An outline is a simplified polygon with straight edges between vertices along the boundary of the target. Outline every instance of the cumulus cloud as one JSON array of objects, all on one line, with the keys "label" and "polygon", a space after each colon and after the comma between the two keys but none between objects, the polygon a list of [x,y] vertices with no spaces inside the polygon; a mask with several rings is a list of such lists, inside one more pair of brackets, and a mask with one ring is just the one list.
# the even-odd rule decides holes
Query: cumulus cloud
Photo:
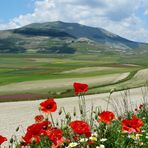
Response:
[{"label": "cumulus cloud", "polygon": [[[35,0],[34,3],[34,9],[33,13],[29,13],[25,15],[21,15],[14,18],[8,23],[6,24],[0,24],[0,29],[16,28],[22,26],[32,23],[37,22],[42,22],[55,21],[59,20],[69,22],[76,22],[91,26],[100,27],[104,28],[114,33],[135,41],[148,42],[148,29],[144,29],[144,24],[143,26],[145,20],[137,15],[139,11],[139,9],[143,8],[143,10],[147,4],[148,6],[148,1],[146,0],[90,0],[39,0]],[[145,10],[144,14],[147,15],[148,13],[146,9]]]}]

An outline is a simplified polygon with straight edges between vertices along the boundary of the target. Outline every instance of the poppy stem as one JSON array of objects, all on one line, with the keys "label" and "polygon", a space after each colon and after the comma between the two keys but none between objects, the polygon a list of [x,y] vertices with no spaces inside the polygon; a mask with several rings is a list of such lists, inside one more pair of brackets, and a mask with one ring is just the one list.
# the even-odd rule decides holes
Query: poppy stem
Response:
[{"label": "poppy stem", "polygon": [[86,119],[86,100],[84,95],[83,93],[84,105],[84,111],[85,121]]},{"label": "poppy stem", "polygon": [[111,93],[110,93],[108,98],[107,103],[106,111],[108,111],[108,109],[111,97]]},{"label": "poppy stem", "polygon": [[50,114],[51,120],[54,127],[55,127],[55,125],[53,117],[51,113]]},{"label": "poppy stem", "polygon": [[79,94],[78,98],[79,100],[78,101],[80,113],[80,115],[83,115],[82,105],[81,100],[81,96]]},{"label": "poppy stem", "polygon": [[86,102],[84,94],[81,96],[82,103],[83,115],[83,119],[85,122],[86,118]]},{"label": "poppy stem", "polygon": [[43,148],[44,148],[44,144],[43,146],[42,142],[40,142],[40,147]]},{"label": "poppy stem", "polygon": [[64,107],[61,108],[63,109],[65,115],[66,117],[66,112]]},{"label": "poppy stem", "polygon": [[93,126],[93,113],[94,107],[92,103],[91,109],[90,120],[90,124],[92,128]]}]

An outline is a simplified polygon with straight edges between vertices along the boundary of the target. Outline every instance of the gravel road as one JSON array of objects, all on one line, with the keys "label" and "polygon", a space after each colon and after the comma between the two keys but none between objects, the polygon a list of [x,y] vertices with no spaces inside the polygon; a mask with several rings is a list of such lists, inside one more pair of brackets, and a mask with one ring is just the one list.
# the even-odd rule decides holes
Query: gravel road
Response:
[{"label": "gravel road", "polygon": [[[40,102],[44,101],[43,100],[40,100],[36,101],[30,101],[14,102],[4,103],[0,103],[0,135],[6,136],[9,138],[14,134],[16,134],[15,132],[16,127],[20,125],[25,129],[26,129],[27,125],[34,123],[34,116],[38,114],[39,114],[38,107]],[[128,104],[132,105],[133,106],[142,102],[142,98],[144,97],[148,102],[148,94],[146,88],[142,87],[144,88],[140,88],[132,89],[130,90],[130,95],[127,96],[129,97],[126,97]],[[86,96],[86,103],[88,111],[91,106],[91,104],[94,104],[94,106],[101,106],[102,109],[106,109],[107,101],[107,99],[109,95],[109,93],[102,93],[104,94],[100,94],[90,95]],[[66,111],[70,112],[74,112],[73,111],[74,106],[78,106],[78,98],[76,97],[73,97],[69,98],[56,99],[58,106],[58,108],[65,106]],[[114,98],[116,101],[121,102],[126,94],[129,93],[129,91],[120,91],[121,92],[116,92],[111,95],[111,98]],[[58,110],[57,112],[53,114],[54,118],[57,118],[58,116]],[[110,104],[109,108],[110,110],[114,110],[115,108]],[[17,133],[18,135],[22,135],[23,134],[21,130],[20,132]]]}]

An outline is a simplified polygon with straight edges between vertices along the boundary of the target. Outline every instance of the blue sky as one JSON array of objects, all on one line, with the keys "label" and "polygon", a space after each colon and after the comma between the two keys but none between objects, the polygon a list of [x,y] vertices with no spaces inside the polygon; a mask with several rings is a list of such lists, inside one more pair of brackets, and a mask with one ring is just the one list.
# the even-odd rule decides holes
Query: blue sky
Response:
[{"label": "blue sky", "polygon": [[106,29],[109,31],[131,40],[142,42],[148,42],[148,0],[91,0],[0,0],[0,30],[16,28],[32,23],[37,22],[46,22],[59,20],[69,22],[75,22],[83,24],[92,26],[99,27]]},{"label": "blue sky", "polygon": [[33,1],[31,0],[0,0],[0,21],[3,22],[7,22],[11,19],[15,17],[21,15],[19,14],[24,14],[33,12]]}]

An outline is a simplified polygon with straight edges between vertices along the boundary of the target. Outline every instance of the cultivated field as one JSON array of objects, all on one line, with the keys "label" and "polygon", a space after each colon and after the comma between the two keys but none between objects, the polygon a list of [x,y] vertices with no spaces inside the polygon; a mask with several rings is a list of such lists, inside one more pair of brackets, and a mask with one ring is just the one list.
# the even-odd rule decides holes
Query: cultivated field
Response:
[{"label": "cultivated field", "polygon": [[[129,56],[107,55],[86,54],[86,55],[79,54],[71,55],[44,55],[38,54],[32,55],[14,54],[16,55],[6,54],[2,54],[0,57],[0,101],[25,100],[27,95],[29,94],[29,99],[37,98],[43,98],[48,95],[54,97],[58,97],[73,96],[72,85],[75,81],[86,83],[90,86],[89,94],[96,93],[107,92],[114,88],[120,90],[135,87],[139,87],[145,85],[148,80],[148,63],[145,56],[140,57],[134,56]],[[15,100],[15,95],[17,96]],[[10,97],[13,96],[13,99]]]},{"label": "cultivated field", "polygon": [[27,93],[28,91],[31,92],[39,92],[43,91],[46,93],[45,91],[55,91],[55,89],[57,90],[72,89],[73,82],[77,81],[83,83],[87,83],[91,87],[99,85],[106,85],[114,83],[124,79],[128,77],[129,73],[121,73],[117,74],[110,74],[103,76],[97,76],[81,78],[70,78],[60,79],[44,80],[28,81],[24,82],[20,82],[9,84],[2,86],[0,86],[0,93],[6,93],[8,94],[22,92],[20,93],[24,92]]}]

